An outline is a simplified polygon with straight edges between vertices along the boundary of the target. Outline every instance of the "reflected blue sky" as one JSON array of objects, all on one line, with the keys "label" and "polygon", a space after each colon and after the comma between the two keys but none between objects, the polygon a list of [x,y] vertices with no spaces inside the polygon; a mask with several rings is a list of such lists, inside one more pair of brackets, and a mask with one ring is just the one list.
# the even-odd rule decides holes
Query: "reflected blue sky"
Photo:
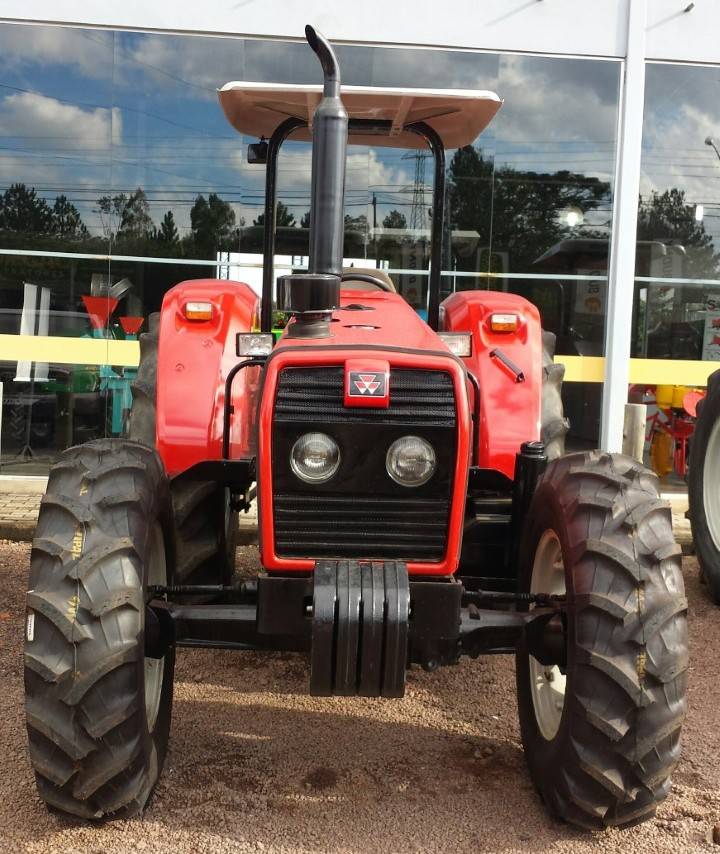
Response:
[{"label": "reflected blue sky", "polygon": [[[215,88],[233,79],[281,82],[318,82],[319,72],[315,58],[303,43],[133,33],[7,24],[0,26],[0,188],[22,181],[50,200],[64,192],[78,207],[90,232],[101,236],[104,227],[95,202],[103,194],[146,189],[153,219],[158,223],[167,209],[173,210],[181,234],[189,229],[189,210],[198,193],[218,192],[249,225],[261,210],[264,168],[249,166],[244,159],[246,142],[232,131],[218,106]],[[495,123],[479,142],[486,156],[495,157],[496,166],[552,172],[567,168],[610,181],[613,169],[619,69],[618,63],[449,51],[342,46],[338,49],[345,83],[363,85],[495,89],[506,102]],[[399,150],[353,148],[348,161],[348,214],[368,214],[374,192],[380,216],[411,203],[414,164]],[[280,160],[279,194],[299,219],[309,206],[309,146],[295,143]],[[610,219],[608,209],[598,212],[596,226]]]},{"label": "reflected blue sky", "polygon": [[720,149],[720,69],[712,67],[651,63],[647,65],[641,184],[641,195],[645,200],[654,192],[661,193],[672,188],[679,188],[685,192],[685,200],[689,205],[702,205],[702,215],[706,230],[720,238],[720,159],[712,147],[705,144],[706,137],[715,137]]}]

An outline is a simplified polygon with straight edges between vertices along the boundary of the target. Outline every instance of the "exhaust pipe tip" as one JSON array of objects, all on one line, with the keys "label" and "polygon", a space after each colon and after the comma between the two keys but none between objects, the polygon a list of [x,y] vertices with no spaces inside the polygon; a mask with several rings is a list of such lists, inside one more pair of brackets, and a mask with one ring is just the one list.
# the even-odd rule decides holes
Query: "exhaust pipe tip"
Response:
[{"label": "exhaust pipe tip", "polygon": [[313,51],[317,53],[319,41],[317,31],[312,25],[308,24],[305,27],[305,36],[308,43]]},{"label": "exhaust pipe tip", "polygon": [[308,24],[305,28],[305,36],[308,43],[317,56],[322,66],[324,77],[324,96],[339,97],[340,91],[340,70],[337,58],[330,42],[312,26]]}]

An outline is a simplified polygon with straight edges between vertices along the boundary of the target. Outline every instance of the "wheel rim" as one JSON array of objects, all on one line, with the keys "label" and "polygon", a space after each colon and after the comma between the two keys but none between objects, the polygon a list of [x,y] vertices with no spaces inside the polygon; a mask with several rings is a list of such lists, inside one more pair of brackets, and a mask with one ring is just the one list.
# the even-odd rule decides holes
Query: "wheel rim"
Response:
[{"label": "wheel rim", "polygon": [[[550,742],[558,732],[565,703],[566,677],[557,666],[544,665],[534,657],[529,655],[529,671],[531,694],[538,728],[543,737]],[[549,529],[544,532],[537,546],[533,566],[530,592],[558,595],[564,595],[566,591],[564,567],[560,542],[556,533]]]},{"label": "wheel rim", "polygon": [[[157,719],[162,691],[165,658],[156,659],[145,657],[144,662],[144,677],[146,717],[149,732],[153,732]],[[153,528],[151,539],[151,546],[148,560],[147,585],[167,585],[167,573],[165,549],[163,535],[160,526],[157,522]]]},{"label": "wheel rim", "polygon": [[720,418],[714,422],[706,447],[703,465],[703,504],[706,523],[711,537],[716,549],[720,550]]}]

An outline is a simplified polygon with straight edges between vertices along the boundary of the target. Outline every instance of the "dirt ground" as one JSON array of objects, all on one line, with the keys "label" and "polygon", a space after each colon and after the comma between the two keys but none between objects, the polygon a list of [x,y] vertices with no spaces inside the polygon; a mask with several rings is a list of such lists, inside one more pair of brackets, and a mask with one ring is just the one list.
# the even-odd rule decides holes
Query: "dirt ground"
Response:
[{"label": "dirt ground", "polygon": [[[404,700],[314,699],[306,696],[307,671],[304,659],[291,655],[181,651],[179,655],[171,744],[162,779],[143,818],[97,826],[67,822],[49,814],[37,798],[27,757],[23,710],[21,645],[29,545],[0,542],[0,852],[111,854],[118,852],[383,852],[645,852],[720,851],[711,841],[713,826],[720,822],[720,683],[717,678],[720,647],[720,610],[710,605],[699,583],[695,560],[685,559],[692,646],[690,709],[684,733],[684,756],[675,774],[672,794],[653,821],[630,830],[588,834],[550,821],[535,794],[525,768],[516,719],[513,658],[485,658],[432,674],[412,669]],[[252,561],[253,549],[244,549],[240,561]]]}]

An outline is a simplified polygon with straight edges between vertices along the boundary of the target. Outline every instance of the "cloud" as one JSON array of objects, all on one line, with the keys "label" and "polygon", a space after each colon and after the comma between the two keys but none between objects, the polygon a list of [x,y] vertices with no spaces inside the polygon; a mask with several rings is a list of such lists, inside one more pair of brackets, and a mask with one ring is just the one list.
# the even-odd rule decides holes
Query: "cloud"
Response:
[{"label": "cloud", "polygon": [[[645,196],[654,191],[661,192],[674,187],[685,189],[687,203],[701,203],[720,208],[720,161],[713,149],[705,144],[705,138],[715,136],[720,141],[720,111],[717,100],[718,69],[700,67],[688,68],[673,66],[649,65],[647,75],[646,107],[644,119],[641,194]],[[715,226],[713,221],[705,223],[708,227]]]},{"label": "cloud", "polygon": [[0,68],[25,68],[31,66],[61,65],[77,70],[85,76],[100,79],[113,79],[113,33],[108,31],[20,24],[4,24],[0,29]]},{"label": "cloud", "polygon": [[66,151],[70,154],[80,154],[109,152],[110,143],[120,144],[122,140],[122,116],[119,109],[95,108],[85,108],[65,103],[54,98],[30,92],[8,94],[0,103],[0,131],[3,137],[17,140],[21,146],[28,144],[34,149]]},{"label": "cloud", "polygon": [[[395,205],[387,201],[388,194],[396,195],[407,190],[407,201],[412,200],[409,190],[412,179],[402,157],[403,151],[382,152],[377,149],[358,146],[352,146],[347,150],[345,196],[347,212],[355,216],[367,212],[374,190],[381,196],[380,204],[384,212]],[[278,163],[278,198],[288,205],[298,220],[310,208],[311,147],[307,144],[290,144],[281,151]],[[261,212],[265,181],[265,168],[248,165],[245,159],[246,144],[241,144],[231,155],[230,164],[239,178],[246,196],[252,196],[254,204],[244,203],[242,211],[243,215],[248,223]],[[428,166],[428,175],[433,174]]]},{"label": "cloud", "polygon": [[111,140],[115,145],[122,144],[122,115],[118,109],[83,108],[34,93],[12,93],[0,101],[0,186],[4,187],[14,183],[24,183],[37,189],[39,194],[51,199],[59,192],[66,193],[80,210],[88,226],[94,218],[92,211],[98,187],[106,187],[110,185]]},{"label": "cloud", "polygon": [[539,58],[508,55],[502,58],[498,84],[498,94],[506,101],[494,125],[494,134],[504,140],[519,143],[576,142],[585,141],[604,144],[614,140],[616,132],[618,83],[619,69],[615,63],[599,61]]},{"label": "cloud", "polygon": [[244,41],[237,39],[141,34],[119,34],[117,36],[116,70],[122,80],[128,82],[140,74],[164,89],[178,88],[184,98],[217,100],[216,90],[230,80],[242,79],[244,70]]}]

